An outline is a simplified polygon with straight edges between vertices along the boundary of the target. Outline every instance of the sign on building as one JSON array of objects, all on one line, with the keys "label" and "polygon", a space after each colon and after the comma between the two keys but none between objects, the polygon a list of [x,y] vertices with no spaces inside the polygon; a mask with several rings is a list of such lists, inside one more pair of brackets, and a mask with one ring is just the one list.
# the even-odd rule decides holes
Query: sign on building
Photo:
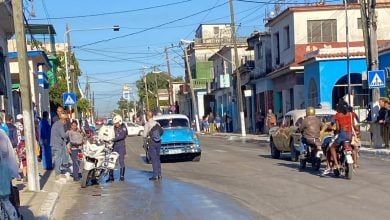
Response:
[{"label": "sign on building", "polygon": [[386,78],[385,79],[385,74],[384,70],[376,70],[372,71],[368,71],[368,85],[370,89],[377,88],[385,88]]},{"label": "sign on building", "polygon": [[230,75],[226,74],[221,75],[219,76],[220,78],[220,88],[229,88],[230,86]]},{"label": "sign on building", "polygon": [[63,100],[64,106],[72,106],[76,105],[76,97],[75,93],[63,93]]}]

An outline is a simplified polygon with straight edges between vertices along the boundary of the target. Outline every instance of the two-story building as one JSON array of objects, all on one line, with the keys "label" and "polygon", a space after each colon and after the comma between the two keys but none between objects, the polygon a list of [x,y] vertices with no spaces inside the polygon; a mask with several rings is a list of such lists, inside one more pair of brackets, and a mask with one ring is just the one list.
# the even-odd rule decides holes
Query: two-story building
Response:
[{"label": "two-story building", "polygon": [[[214,101],[213,96],[207,95],[207,85],[210,84],[213,78],[213,62],[208,59],[210,57],[226,45],[232,45],[231,36],[231,29],[230,24],[200,24],[196,31],[194,42],[190,44],[187,48],[188,49],[189,63],[194,84],[195,95],[197,99],[198,113],[200,118],[212,111]],[[246,42],[246,38],[237,38],[237,42],[240,43]],[[188,97],[186,101],[181,102],[190,104],[191,100]],[[191,106],[184,106],[188,109],[191,109]],[[193,117],[191,112],[190,117]],[[188,79],[186,79],[187,83]]]},{"label": "two-story building", "polygon": [[[318,77],[313,77],[307,80],[304,76],[304,68],[301,62],[306,59],[305,54],[321,49],[338,48],[346,48],[346,19],[344,5],[319,5],[317,6],[298,6],[288,8],[274,18],[270,19],[266,25],[269,29],[271,37],[272,57],[272,72],[268,73],[266,77],[272,80],[274,111],[278,114],[283,114],[292,109],[298,109],[310,105],[320,104],[313,89],[308,88],[316,84],[316,88],[322,88]],[[348,13],[349,41],[351,47],[359,47],[364,46],[360,9],[360,4],[350,4],[348,7]],[[377,26],[378,44],[380,45],[387,42],[390,38],[388,32],[390,24],[386,21],[390,19],[390,13],[388,13],[390,3],[378,3],[377,7],[378,21]],[[341,97],[346,94],[345,86],[342,79],[347,73],[346,67],[344,72],[339,70],[337,74],[329,75],[324,75],[325,78],[333,77],[332,84],[326,85],[332,88],[336,85],[345,89],[338,89],[337,96]],[[353,77],[361,77],[360,67],[356,69],[357,73],[352,76],[352,81],[357,80]],[[353,66],[350,67],[355,71]],[[333,99],[330,103],[334,103]]]},{"label": "two-story building", "polygon": [[[248,50],[252,50],[254,55],[254,68],[251,73],[250,78],[250,83],[252,91],[252,96],[247,97],[247,101],[252,103],[250,110],[250,114],[252,115],[252,119],[251,124],[254,125],[256,124],[256,115],[257,113],[265,115],[268,109],[273,109],[273,87],[272,80],[265,77],[272,69],[271,62],[271,37],[269,32],[254,32],[247,40],[248,46]],[[252,126],[253,130],[254,132],[256,127]]]},{"label": "two-story building", "polygon": [[[234,70],[236,69],[235,65],[235,61],[234,48],[232,45],[226,45],[209,57],[208,61],[212,61],[213,65],[213,79],[211,89],[211,95],[213,95],[215,101],[213,106],[210,106],[215,114],[222,116],[228,113],[231,116],[233,124],[233,131],[236,131],[238,127],[238,116],[239,114],[237,106],[237,94],[235,81],[233,75]],[[249,74],[243,70],[253,58],[252,51],[247,51],[247,45],[243,43],[237,45],[237,49],[240,67],[241,67],[240,72],[242,75],[241,79],[243,85],[248,84],[249,80],[245,80],[245,76],[249,79]],[[250,102],[244,102],[244,106],[246,107],[246,104],[250,105]]]},{"label": "two-story building", "polygon": [[5,110],[7,113],[12,114],[14,113],[12,107],[13,105],[11,85],[11,77],[8,62],[9,61],[7,57],[8,52],[7,41],[9,39],[13,36],[14,32],[13,17],[12,10],[11,1],[4,0],[0,0],[0,109]]},{"label": "two-story building", "polygon": [[[52,25],[40,24],[30,24],[26,26],[27,50],[27,54],[29,69],[32,99],[34,103],[36,117],[41,117],[44,110],[50,112],[49,88],[57,82],[56,72],[59,61],[56,55],[56,46],[54,37],[56,33],[54,28]],[[18,55],[16,42],[15,38],[8,41],[8,56],[11,75],[12,88],[13,106],[15,114],[22,112],[22,106],[20,90],[20,82],[18,62]]]}]

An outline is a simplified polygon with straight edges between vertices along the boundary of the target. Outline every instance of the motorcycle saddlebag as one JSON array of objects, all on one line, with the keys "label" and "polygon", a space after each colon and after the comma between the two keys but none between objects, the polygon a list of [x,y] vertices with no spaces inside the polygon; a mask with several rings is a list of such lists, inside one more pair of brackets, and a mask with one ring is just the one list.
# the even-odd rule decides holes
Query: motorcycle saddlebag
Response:
[{"label": "motorcycle saddlebag", "polygon": [[116,162],[119,156],[120,155],[116,152],[112,152],[109,157],[109,160],[107,168],[110,169],[114,169],[116,165]]}]

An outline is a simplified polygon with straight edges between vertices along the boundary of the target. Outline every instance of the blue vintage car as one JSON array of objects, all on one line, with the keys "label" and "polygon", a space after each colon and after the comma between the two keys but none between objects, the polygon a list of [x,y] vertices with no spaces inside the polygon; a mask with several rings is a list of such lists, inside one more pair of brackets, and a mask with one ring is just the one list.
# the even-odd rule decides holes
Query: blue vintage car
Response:
[{"label": "blue vintage car", "polygon": [[188,117],[184,115],[180,114],[166,114],[164,115],[160,115],[154,116],[154,120],[156,120],[162,127],[164,131],[162,138],[162,144],[160,152],[161,157],[168,156],[166,157],[183,158],[189,158],[193,161],[200,161],[201,155],[201,148],[199,139],[196,133],[191,129]]}]

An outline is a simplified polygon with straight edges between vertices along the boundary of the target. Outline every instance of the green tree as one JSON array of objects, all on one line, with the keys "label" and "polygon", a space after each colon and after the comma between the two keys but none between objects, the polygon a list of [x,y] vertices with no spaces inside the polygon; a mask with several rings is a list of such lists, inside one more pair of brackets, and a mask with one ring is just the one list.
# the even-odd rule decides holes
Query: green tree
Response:
[{"label": "green tree", "polygon": [[130,101],[128,101],[122,97],[118,100],[117,105],[118,107],[113,112],[122,116],[122,118],[126,118],[126,116],[134,107],[134,102]]},{"label": "green tree", "polygon": [[[147,95],[149,100],[149,108],[152,109],[156,108],[157,91],[159,89],[167,89],[168,92],[169,82],[169,77],[167,73],[166,72],[156,73],[150,72],[145,75],[145,76],[147,84],[148,90],[149,91]],[[146,106],[146,102],[145,87],[144,78],[142,78],[136,81],[136,85],[138,90],[138,95],[140,98],[140,102],[145,104]],[[173,77],[170,79],[174,82],[179,82],[183,81],[182,75],[177,77]],[[169,104],[168,101],[164,100],[165,101],[159,101],[160,106],[166,106]]]},{"label": "green tree", "polygon": [[[66,92],[67,92],[66,78],[64,53],[60,51],[57,55],[57,56],[60,62],[56,73],[57,81],[56,85],[52,86],[49,91],[49,97],[50,105],[51,105],[53,109],[57,106],[61,106],[63,105],[62,94]],[[75,74],[75,79],[76,83],[78,81],[78,77],[81,75],[81,71],[79,67],[79,63],[73,53],[70,60],[70,64],[71,64],[73,68],[72,70]],[[77,103],[78,111],[80,112],[85,111],[87,104],[89,107],[90,103],[86,104],[87,100],[84,100],[80,102],[78,101]],[[78,88],[78,85],[76,85],[75,92],[78,100],[80,100],[82,100],[81,95]],[[71,89],[71,83],[69,86],[70,86]]]}]

